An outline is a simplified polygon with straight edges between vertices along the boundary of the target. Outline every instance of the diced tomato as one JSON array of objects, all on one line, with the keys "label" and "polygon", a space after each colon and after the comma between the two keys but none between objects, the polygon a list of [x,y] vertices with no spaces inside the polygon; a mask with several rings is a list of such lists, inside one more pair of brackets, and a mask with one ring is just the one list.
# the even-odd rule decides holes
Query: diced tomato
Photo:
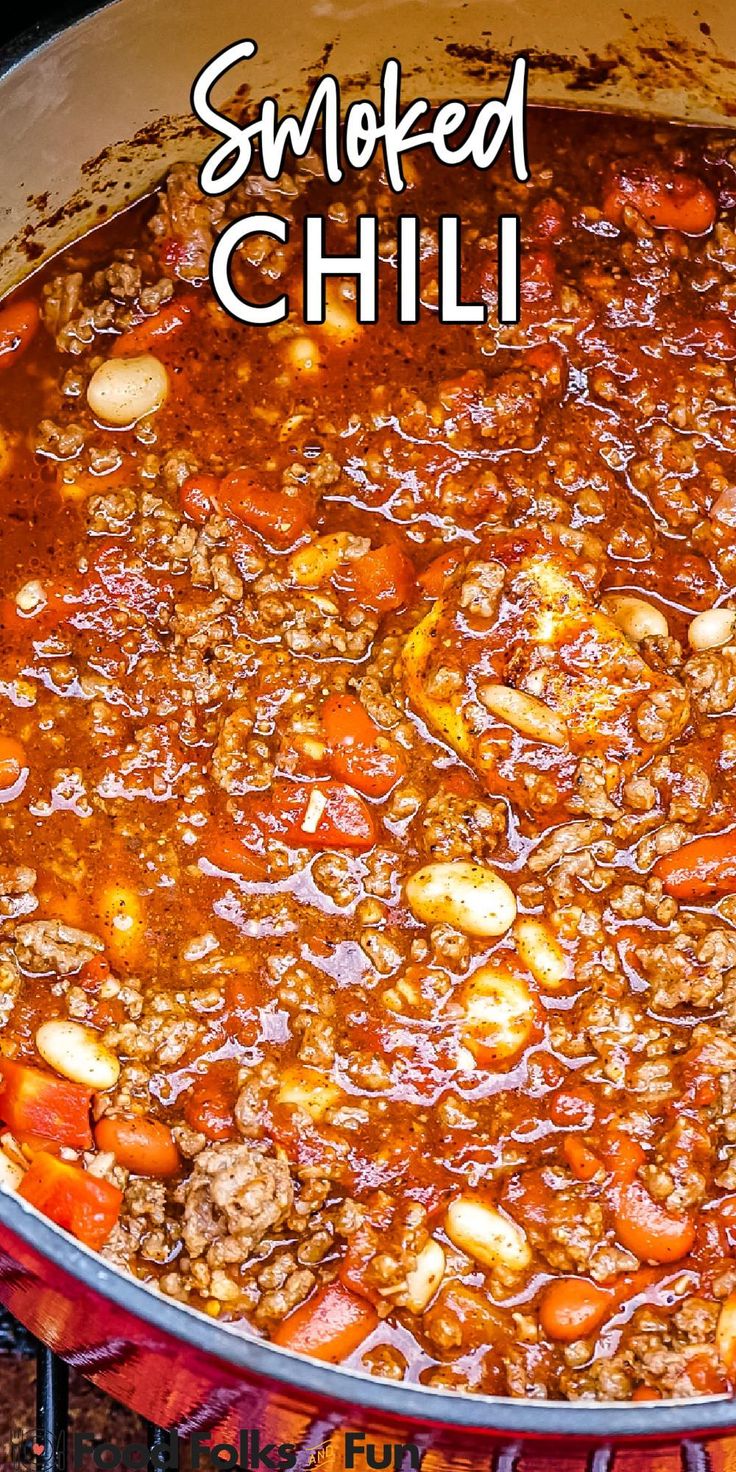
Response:
[{"label": "diced tomato", "polygon": [[0,370],[10,366],[26,349],[35,335],[40,321],[39,310],[35,302],[27,298],[10,302],[0,308]]},{"label": "diced tomato", "polygon": [[32,1162],[18,1188],[18,1194],[57,1224],[92,1249],[99,1251],[105,1244],[119,1217],[123,1198],[123,1192],[107,1181],[96,1177],[76,1166],[41,1152]]},{"label": "diced tomato", "polygon": [[31,1160],[35,1155],[44,1152],[54,1155],[58,1157],[64,1147],[59,1143],[47,1137],[25,1132],[13,1132],[13,1138],[22,1149],[27,1158]]},{"label": "diced tomato", "polygon": [[252,852],[245,845],[243,839],[236,830],[230,832],[220,829],[214,829],[207,834],[202,845],[202,857],[216,868],[227,874],[236,875],[248,881],[259,882],[266,877],[268,870],[267,861],[260,855]]},{"label": "diced tomato", "polygon": [[333,775],[369,796],[378,798],[386,795],[401,777],[404,767],[398,754],[377,744],[382,734],[357,697],[349,695],[330,695],[322,710],[322,722],[326,740],[330,750],[329,763]]},{"label": "diced tomato", "polygon": [[695,1240],[695,1228],[691,1219],[683,1215],[672,1215],[651,1197],[643,1185],[634,1181],[621,1188],[615,1213],[616,1233],[623,1246],[632,1252],[643,1262],[668,1263],[680,1260],[690,1252]]},{"label": "diced tomato", "polygon": [[57,1078],[41,1069],[3,1057],[0,1061],[0,1118],[14,1133],[35,1135],[49,1138],[63,1145],[78,1149],[89,1149],[92,1144],[89,1116],[92,1090],[75,1083]]},{"label": "diced tomato", "polygon": [[183,1101],[185,1118],[190,1128],[205,1135],[208,1140],[218,1142],[231,1139],[235,1132],[233,1109],[235,1092],[232,1081],[213,1069],[200,1077],[184,1097]]},{"label": "diced tomato", "polygon": [[521,262],[520,293],[522,308],[548,302],[554,293],[557,279],[557,269],[554,255],[548,247],[538,246],[523,253]]},{"label": "diced tomato", "polygon": [[667,893],[679,899],[692,900],[714,895],[724,895],[736,892],[736,829],[730,829],[724,833],[711,835],[693,840],[674,852],[661,856],[655,864],[653,874],[662,881]]},{"label": "diced tomato", "polygon": [[646,1155],[640,1145],[627,1133],[621,1130],[612,1132],[605,1147],[604,1152],[606,1164],[616,1181],[623,1184],[633,1181],[639,1168],[645,1163]]},{"label": "diced tomato", "polygon": [[294,545],[306,530],[309,524],[311,508],[304,496],[288,497],[282,492],[266,488],[254,471],[244,468],[229,473],[220,483],[218,497],[220,504],[273,547],[284,550]]},{"label": "diced tomato", "polygon": [[523,356],[524,365],[533,368],[543,381],[543,387],[548,390],[557,390],[565,386],[567,375],[567,364],[565,356],[561,348],[556,343],[548,342],[538,344],[525,352]]},{"label": "diced tomato", "polygon": [[351,564],[344,583],[347,589],[364,608],[382,614],[404,607],[412,600],[415,588],[414,569],[408,557],[396,544],[387,543],[368,552]]},{"label": "diced tomato", "polygon": [[96,955],[84,964],[80,971],[76,980],[85,990],[96,991],[102,983],[111,977],[111,969],[109,963],[104,956]]},{"label": "diced tomato", "polygon": [[400,779],[404,771],[404,766],[399,756],[393,752],[370,747],[356,745],[351,747],[344,746],[335,750],[330,756],[330,767],[333,775],[370,797],[379,798],[387,795]]},{"label": "diced tomato", "polygon": [[322,707],[322,723],[327,744],[331,747],[344,744],[374,745],[380,733],[380,729],[368,713],[358,697],[349,693],[341,695],[334,694],[329,696]]},{"label": "diced tomato", "polygon": [[601,1160],[580,1137],[571,1134],[566,1136],[563,1141],[563,1152],[573,1173],[578,1180],[585,1181],[593,1179],[597,1173],[604,1168]]},{"label": "diced tomato", "polygon": [[164,304],[155,314],[145,318],[134,325],[115,339],[111,349],[111,357],[134,356],[148,352],[155,346],[160,346],[162,340],[181,329],[191,320],[192,306],[183,299],[174,299]]},{"label": "diced tomato", "polygon": [[726,1369],[713,1360],[709,1353],[704,1353],[695,1356],[687,1361],[687,1375],[695,1395],[715,1395],[725,1393],[729,1390],[729,1383]]},{"label": "diced tomato", "polygon": [[282,781],[272,787],[267,805],[260,806],[260,818],[264,826],[293,847],[304,846],[322,849],[333,847],[366,851],[376,843],[376,829],[372,814],[361,796],[343,783],[331,781],[311,784]]},{"label": "diced tomato", "polygon": [[549,1112],[551,1120],[558,1126],[569,1128],[583,1128],[590,1129],[595,1119],[595,1104],[591,1090],[584,1083],[577,1086],[574,1083],[560,1087],[549,1099]]},{"label": "diced tomato", "polygon": [[695,351],[719,360],[733,360],[736,356],[736,324],[722,313],[712,313],[701,318],[685,318],[678,316],[667,326],[668,348],[678,354]]},{"label": "diced tomato", "polygon": [[28,766],[27,756],[23,745],[13,737],[0,733],[0,795],[9,792],[16,787]]},{"label": "diced tomato", "polygon": [[554,196],[544,196],[535,203],[530,213],[529,224],[531,238],[541,241],[551,241],[559,239],[565,230],[565,215],[562,205]]},{"label": "diced tomato", "polygon": [[306,1303],[301,1305],[280,1324],[273,1335],[273,1342],[279,1346],[329,1363],[339,1363],[353,1353],[378,1324],[378,1317],[375,1310],[366,1300],[351,1292],[338,1281],[319,1289]]},{"label": "diced tomato", "polygon": [[597,1329],[607,1314],[615,1305],[610,1294],[585,1278],[559,1278],[547,1286],[542,1295],[539,1312],[542,1328],[549,1338],[564,1342],[573,1342],[587,1337]]},{"label": "diced tomato", "polygon": [[115,1155],[117,1163],[134,1174],[145,1177],[166,1178],[177,1174],[181,1167],[181,1159],[170,1129],[162,1122],[142,1116],[108,1116],[101,1118],[95,1129],[95,1143],[100,1151],[110,1152]]},{"label": "diced tomato", "polygon": [[427,595],[436,599],[444,592],[448,580],[463,560],[465,549],[459,546],[442,553],[433,559],[418,577],[418,582]]},{"label": "diced tomato", "polygon": [[709,187],[700,179],[686,171],[636,167],[623,168],[616,171],[610,178],[604,191],[603,214],[615,224],[622,223],[625,206],[632,206],[652,225],[658,228],[676,230],[689,235],[702,235],[713,227],[716,217],[716,199]]},{"label": "diced tomato", "polygon": [[220,480],[216,476],[203,473],[198,473],[188,477],[179,488],[179,498],[182,509],[187,516],[198,525],[204,525],[214,511],[214,502],[220,487]]},{"label": "diced tomato", "polygon": [[258,1006],[259,995],[255,977],[252,971],[236,969],[226,976],[224,993],[226,1017],[225,1026],[228,1035],[237,1037],[244,1046],[252,1046],[257,1041],[260,1029]]}]

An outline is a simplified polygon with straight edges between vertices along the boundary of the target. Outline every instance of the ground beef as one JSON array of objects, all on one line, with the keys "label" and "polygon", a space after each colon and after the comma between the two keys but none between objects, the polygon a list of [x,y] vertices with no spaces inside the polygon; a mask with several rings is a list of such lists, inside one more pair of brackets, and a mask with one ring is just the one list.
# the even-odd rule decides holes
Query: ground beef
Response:
[{"label": "ground beef", "polygon": [[420,844],[428,859],[439,861],[466,859],[481,863],[487,861],[497,846],[499,836],[504,834],[506,827],[506,809],[502,803],[491,803],[441,790],[426,803],[421,816]]},{"label": "ground beef", "polygon": [[728,647],[694,655],[685,665],[684,676],[696,710],[704,716],[720,715],[732,710],[736,701],[736,649]]},{"label": "ground beef", "polygon": [[203,195],[199,187],[197,170],[194,165],[182,163],[172,167],[167,177],[165,188],[159,196],[158,209],[150,221],[151,232],[162,246],[165,260],[167,249],[171,251],[177,274],[187,280],[197,280],[207,277],[210,255],[217,227],[224,215],[225,205],[223,198]]},{"label": "ground beef", "polygon": [[649,1305],[637,1309],[623,1336],[619,1349],[610,1357],[602,1358],[583,1370],[564,1373],[562,1378],[563,1392],[573,1398],[594,1394],[606,1399],[627,1400],[637,1385],[645,1385],[669,1396],[685,1396],[699,1393],[699,1377],[707,1365],[718,1374],[718,1358],[715,1351],[714,1339],[718,1308],[700,1299],[689,1298],[672,1314]]},{"label": "ground beef", "polygon": [[686,1004],[699,1008],[711,1007],[722,995],[726,975],[736,967],[736,932],[714,928],[699,937],[696,924],[694,935],[689,928],[650,948],[637,950],[643,973],[651,985],[651,1003],[655,1010],[668,1010]]},{"label": "ground beef", "polygon": [[[192,1307],[271,1337],[299,1305],[316,1314],[336,1283],[379,1320],[351,1360],[360,1370],[487,1394],[629,1397],[637,1388],[677,1394],[734,1385],[714,1350],[718,1307],[736,1288],[728,1200],[736,1185],[736,896],[669,894],[657,859],[709,834],[727,850],[736,802],[736,668],[732,646],[692,653],[691,610],[735,602],[736,436],[733,335],[735,236],[726,224],[736,149],[698,133],[650,128],[529,114],[538,176],[520,185],[504,160],[490,203],[520,214],[525,248],[520,322],[446,328],[438,348],[437,230],[421,231],[421,317],[409,334],[353,322],[355,286],[327,283],[326,320],[303,329],[293,291],[291,320],[253,331],[219,309],[206,280],[211,247],[225,222],[266,207],[292,221],[287,245],[255,238],[237,253],[233,281],[248,299],[270,300],[299,276],[302,214],[324,205],[318,158],[273,181],[250,175],[229,199],[203,196],[194,164],[177,166],[159,195],[77,245],[22,288],[42,306],[43,330],[4,356],[0,469],[10,498],[0,532],[4,579],[0,721],[6,778],[25,752],[22,782],[0,791],[0,1024],[5,1058],[46,1069],[34,1046],[40,1021],[60,1016],[89,1026],[121,1063],[116,1086],[92,1097],[90,1121],[140,1114],[170,1125],[182,1167],[157,1181],[127,1173],[109,1151],[73,1151],[79,1165],[125,1193],[105,1256]],[[717,229],[696,236],[656,229],[628,204],[618,224],[605,209],[608,169],[640,163],[700,173],[720,202]],[[137,325],[167,367],[167,403],[128,429],[103,424],[87,404],[88,379]],[[414,212],[435,218],[445,190],[462,194],[464,283],[469,298],[492,297],[497,265],[487,191],[462,169],[444,185],[422,154],[407,179]],[[481,902],[424,911],[410,878],[430,862],[485,864],[506,881],[504,934]],[[329,201],[334,250],[354,233],[354,213],[378,213],[383,277],[394,272],[397,233],[375,166]],[[544,1310],[552,1277],[562,1294],[593,1282],[611,1296],[602,1329],[571,1343],[554,1335]],[[697,1251],[656,1263],[621,1212],[631,1201],[693,1222]],[[328,838],[292,847],[281,803],[288,785],[331,787]],[[667,616],[667,630],[641,640],[616,625],[610,595],[633,590]],[[412,1308],[412,1281],[426,1249],[441,1273],[423,1313]],[[469,1196],[478,1236],[453,1238],[446,1208]],[[489,1263],[487,1247],[514,1222],[529,1249]],[[356,729],[330,735],[326,701],[347,695]],[[241,501],[223,492],[223,478],[240,466],[254,477]],[[616,1178],[632,1165],[637,1189],[624,1200]]]},{"label": "ground beef", "polygon": [[528,860],[528,866],[533,873],[545,873],[562,857],[588,848],[592,844],[605,837],[606,829],[601,821],[580,821],[566,824],[555,829],[535,847]]},{"label": "ground beef", "polygon": [[37,902],[33,892],[36,882],[36,871],[25,865],[16,866],[0,864],[0,923],[5,919],[15,919],[36,909]]},{"label": "ground beef", "polygon": [[280,1227],[288,1216],[293,1203],[294,1193],[288,1166],[282,1161],[259,1152],[251,1144],[224,1144],[213,1145],[197,1155],[192,1173],[176,1194],[183,1208],[182,1237],[187,1252],[192,1259],[204,1256],[211,1269],[245,1260],[264,1238]]},{"label": "ground beef", "polygon": [[73,974],[104,950],[104,943],[99,937],[56,920],[38,920],[17,925],[14,934],[15,953],[22,968],[30,973],[41,974],[56,972],[63,976]]},{"label": "ground beef", "polygon": [[0,1029],[4,1026],[13,1009],[20,988],[21,978],[19,967],[11,947],[0,942]]}]

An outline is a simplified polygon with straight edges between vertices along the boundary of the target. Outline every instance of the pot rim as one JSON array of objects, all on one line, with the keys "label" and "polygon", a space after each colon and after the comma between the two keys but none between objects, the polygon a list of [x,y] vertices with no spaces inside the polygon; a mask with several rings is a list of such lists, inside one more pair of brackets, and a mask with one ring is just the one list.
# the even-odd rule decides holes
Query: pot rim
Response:
[{"label": "pot rim", "polygon": [[282,1386],[305,1391],[332,1402],[378,1411],[399,1420],[450,1427],[469,1432],[501,1432],[516,1436],[564,1436],[586,1440],[664,1439],[714,1430],[725,1432],[736,1427],[736,1406],[729,1395],[623,1404],[609,1401],[541,1401],[463,1393],[380,1379],[358,1370],[309,1359],[222,1323],[143,1284],[61,1230],[21,1198],[0,1190],[0,1222],[47,1260],[118,1307],[189,1347]]},{"label": "pot rim", "polygon": [[[515,1436],[565,1436],[577,1439],[660,1439],[736,1428],[736,1405],[729,1395],[627,1404],[607,1401],[542,1401],[464,1393],[376,1378],[366,1373],[309,1359],[210,1319],[206,1315],[152,1289],[106,1261],[60,1229],[23,1200],[0,1189],[0,1222],[50,1263],[101,1294],[103,1298],[174,1339],[264,1379],[311,1393],[329,1401],[381,1412],[399,1420],[457,1428],[469,1432],[503,1432]],[[0,49],[0,78],[54,42],[55,38],[123,0],[99,0],[83,6],[75,0],[59,8],[53,18],[37,24]]]}]

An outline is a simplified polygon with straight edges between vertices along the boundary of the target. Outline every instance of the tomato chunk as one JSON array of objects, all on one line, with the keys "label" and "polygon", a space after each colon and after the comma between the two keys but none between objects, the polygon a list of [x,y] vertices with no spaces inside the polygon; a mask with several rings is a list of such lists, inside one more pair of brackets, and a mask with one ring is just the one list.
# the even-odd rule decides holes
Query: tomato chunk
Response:
[{"label": "tomato chunk", "polygon": [[89,1149],[92,1144],[89,1115],[92,1090],[67,1080],[58,1079],[38,1068],[6,1058],[0,1058],[0,1118],[14,1133],[35,1135],[53,1140],[59,1144],[79,1149]]},{"label": "tomato chunk", "polygon": [[322,709],[322,722],[326,740],[330,746],[346,744],[374,745],[380,733],[380,729],[367,712],[359,698],[351,694],[334,695],[328,697]]},{"label": "tomato chunk", "polygon": [[266,488],[253,471],[244,468],[233,471],[220,482],[218,497],[220,504],[275,548],[286,549],[294,545],[308,527],[311,509],[302,498],[288,497],[282,492]]},{"label": "tomato chunk", "polygon": [[10,366],[28,347],[38,328],[40,317],[37,305],[28,298],[11,302],[0,308],[0,370]]},{"label": "tomato chunk", "polygon": [[646,1159],[644,1150],[629,1134],[622,1130],[612,1132],[605,1149],[605,1158],[608,1168],[616,1181],[620,1184],[627,1184],[633,1180]]},{"label": "tomato chunk", "polygon": [[220,487],[220,481],[215,475],[201,473],[190,476],[179,487],[179,498],[182,509],[187,516],[198,525],[204,525],[215,509],[214,502]]},{"label": "tomato chunk", "polygon": [[685,171],[636,167],[619,169],[611,177],[604,192],[603,212],[613,223],[621,224],[626,206],[634,207],[649,223],[657,228],[676,230],[689,235],[702,235],[713,227],[716,217],[716,199],[709,187],[700,179]]},{"label": "tomato chunk", "polygon": [[265,827],[291,845],[319,848],[337,847],[366,851],[376,843],[376,829],[372,814],[360,795],[341,782],[329,782],[311,784],[284,782],[276,783],[270,793],[270,802],[261,815]]},{"label": "tomato chunk", "polygon": [[145,353],[155,346],[160,346],[161,340],[178,331],[190,321],[193,310],[187,301],[174,299],[166,303],[154,314],[135,324],[115,339],[111,349],[111,357],[133,356]]},{"label": "tomato chunk", "polygon": [[689,1217],[670,1215],[662,1205],[654,1200],[639,1182],[634,1181],[626,1185],[620,1192],[615,1215],[616,1233],[622,1244],[644,1262],[667,1263],[677,1261],[689,1253],[695,1241],[695,1227]]},{"label": "tomato chunk", "polygon": [[339,748],[331,754],[330,767],[335,777],[341,779],[369,797],[379,798],[388,794],[403,774],[403,763],[394,752],[356,744]]},{"label": "tomato chunk", "polygon": [[352,564],[346,581],[348,589],[359,603],[367,609],[381,614],[402,608],[410,602],[415,588],[414,570],[407,555],[396,544],[385,544],[366,553]]},{"label": "tomato chunk", "polygon": [[597,1329],[610,1309],[614,1305],[610,1294],[586,1279],[573,1277],[559,1279],[549,1284],[544,1290],[540,1304],[540,1322],[545,1333],[549,1338],[565,1342],[573,1342],[586,1337]]},{"label": "tomato chunk", "polygon": [[208,1140],[216,1142],[230,1140],[235,1132],[233,1109],[236,1090],[226,1072],[214,1065],[207,1073],[198,1078],[184,1098],[184,1112],[187,1123],[193,1130],[203,1133]]},{"label": "tomato chunk", "polygon": [[567,1135],[563,1141],[563,1152],[573,1173],[578,1180],[585,1181],[593,1179],[597,1173],[603,1169],[603,1164],[596,1154],[577,1135]]},{"label": "tomato chunk", "polygon": [[386,795],[401,777],[404,767],[398,754],[378,744],[382,734],[357,697],[348,694],[330,696],[322,709],[322,722],[326,740],[330,749],[329,765],[333,775],[367,795],[378,798]]},{"label": "tomato chunk", "polygon": [[91,1248],[98,1251],[103,1247],[119,1217],[123,1198],[123,1192],[110,1183],[94,1176],[75,1165],[60,1160],[49,1154],[41,1153],[35,1157],[18,1188],[19,1195],[60,1226]]},{"label": "tomato chunk", "polygon": [[336,1282],[324,1287],[296,1309],[281,1323],[273,1336],[273,1342],[281,1347],[330,1363],[338,1363],[347,1358],[375,1328],[378,1322],[376,1311],[366,1300],[351,1292],[340,1283]]},{"label": "tomato chunk", "polygon": [[418,581],[423,590],[429,597],[438,598],[442,593],[448,580],[460,564],[463,558],[465,549],[460,546],[456,549],[450,549],[438,555],[427,565],[419,576]]},{"label": "tomato chunk", "polygon": [[114,1153],[118,1164],[137,1175],[147,1177],[164,1178],[177,1174],[181,1166],[181,1159],[170,1129],[162,1122],[142,1116],[117,1117],[104,1116],[95,1127],[95,1142],[99,1150]]},{"label": "tomato chunk", "polygon": [[215,830],[208,834],[203,845],[202,854],[205,859],[216,868],[227,874],[235,875],[252,882],[258,882],[266,877],[268,865],[265,859],[249,850],[240,835],[235,831]]},{"label": "tomato chunk", "polygon": [[679,899],[696,899],[714,895],[723,895],[736,892],[736,828],[721,834],[709,835],[692,841],[672,853],[661,856],[654,865],[653,873],[661,880],[667,893]]}]

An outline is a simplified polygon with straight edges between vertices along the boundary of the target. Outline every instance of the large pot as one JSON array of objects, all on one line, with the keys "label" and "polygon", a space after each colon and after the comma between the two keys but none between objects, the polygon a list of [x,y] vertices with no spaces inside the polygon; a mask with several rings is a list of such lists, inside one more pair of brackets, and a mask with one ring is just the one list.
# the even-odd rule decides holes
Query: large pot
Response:
[{"label": "large pot", "polygon": [[[386,55],[401,57],[409,90],[432,97],[485,95],[517,48],[530,53],[532,99],[560,104],[596,105],[718,124],[736,112],[736,9],[730,0],[707,0],[699,11],[684,0],[670,0],[668,23],[658,20],[652,0],[631,0],[626,8],[559,6],[555,0],[421,0],[355,0],[335,6],[328,0],[251,0],[247,10],[236,0],[203,7],[198,0],[117,0],[75,24],[6,53],[0,83],[4,144],[0,157],[0,293],[75,235],[148,188],[175,159],[204,154],[208,140],[187,113],[190,83],[206,59],[243,34],[257,39],[260,52],[241,77],[256,98],[273,92],[289,107],[300,101],[327,54],[348,98],[377,78]],[[424,1469],[497,1465],[547,1466],[557,1458],[572,1470],[617,1443],[627,1469],[655,1461],[660,1472],[677,1467],[736,1466],[736,1407],[725,1397],[633,1405],[543,1403],[456,1394],[380,1381],[362,1374],[309,1362],[208,1320],[116,1272],[14,1198],[0,1192],[0,1299],[37,1335],[111,1394],[162,1425],[236,1443],[240,1428],[259,1428],[261,1441],[299,1445],[298,1465],[350,1466],[346,1433],[363,1431],[373,1443],[414,1443],[422,1452]],[[321,1459],[313,1456],[331,1438],[331,1450]]]}]

